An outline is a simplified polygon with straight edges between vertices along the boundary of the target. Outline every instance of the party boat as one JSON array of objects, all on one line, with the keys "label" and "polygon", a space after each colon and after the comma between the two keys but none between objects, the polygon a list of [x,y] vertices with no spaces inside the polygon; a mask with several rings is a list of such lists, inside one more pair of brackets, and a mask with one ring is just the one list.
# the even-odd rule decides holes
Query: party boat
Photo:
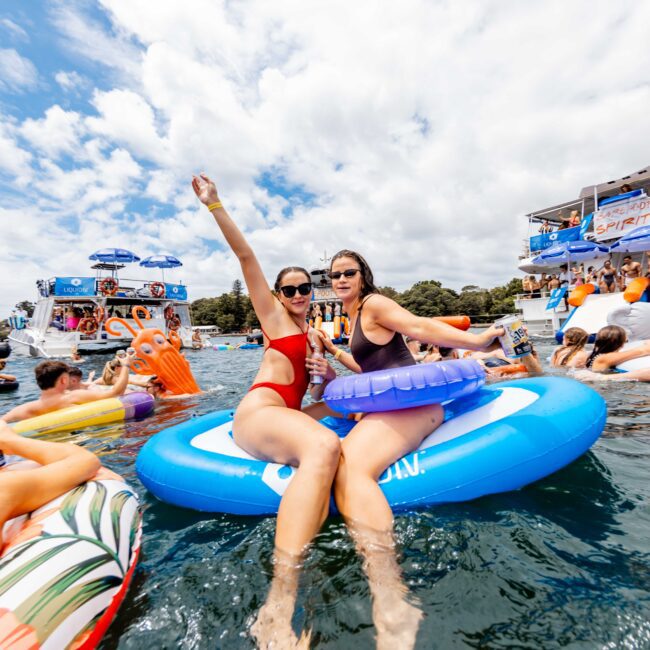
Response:
[{"label": "party boat", "polygon": [[129,345],[133,335],[126,331],[117,336],[106,331],[104,325],[107,319],[114,316],[124,318],[129,323],[133,306],[142,305],[149,311],[151,318],[147,323],[148,327],[158,328],[167,334],[172,330],[176,331],[185,347],[192,347],[192,325],[186,285],[164,282],[164,272],[161,280],[135,280],[119,277],[118,272],[128,263],[140,262],[141,266],[149,268],[171,268],[183,265],[176,257],[164,255],[154,256],[142,261],[134,254],[124,249],[102,249],[89,257],[95,264],[90,268],[95,271],[95,276],[60,276],[36,282],[38,299],[31,319],[10,318],[12,327],[9,337],[14,352],[35,357],[69,357],[75,348],[81,355],[112,353]]},{"label": "party boat", "polygon": [[[598,271],[608,258],[619,274],[625,255],[642,264],[642,276],[650,272],[650,166],[622,178],[584,187],[577,198],[529,213],[526,217],[529,223],[529,237],[525,240],[523,252],[519,259],[518,268],[528,275],[565,275],[566,283],[554,292],[540,291],[517,296],[515,305],[532,334],[554,336],[569,326],[579,326],[592,334],[608,323],[608,317],[612,312],[628,303],[622,291],[600,294],[596,285],[594,294],[576,297],[571,295],[578,287],[574,285],[574,268],[581,264],[586,272],[592,266]],[[580,225],[566,228],[569,214],[574,211],[580,215]],[[648,300],[649,290],[640,294],[639,300],[643,302]]]}]

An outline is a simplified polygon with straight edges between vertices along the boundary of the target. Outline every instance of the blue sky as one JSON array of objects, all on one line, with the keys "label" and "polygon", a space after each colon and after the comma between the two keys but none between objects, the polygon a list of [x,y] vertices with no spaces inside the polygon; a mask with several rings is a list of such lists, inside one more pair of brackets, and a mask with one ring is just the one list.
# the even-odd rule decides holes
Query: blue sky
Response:
[{"label": "blue sky", "polygon": [[[315,265],[325,249],[356,248],[369,259],[379,283],[405,289],[417,280],[438,279],[455,289],[467,284],[492,286],[513,278],[526,227],[523,213],[575,197],[582,186],[625,175],[647,165],[650,54],[645,42],[650,8],[645,3],[473,1],[453,3],[414,0],[409,5],[333,2],[306,6],[296,0],[232,2],[192,0],[150,3],[142,0],[1,3],[0,8],[0,216],[3,226],[0,273],[11,280],[0,297],[0,317],[18,300],[33,297],[36,278],[87,273],[91,252],[105,246],[127,247],[143,256],[165,252],[181,257],[185,266],[168,277],[189,283],[191,300],[228,290],[241,271],[216,227],[189,189],[191,174],[204,170],[216,179],[223,201],[250,240],[269,278],[286,264]],[[132,268],[129,277],[147,277],[147,272]]]}]

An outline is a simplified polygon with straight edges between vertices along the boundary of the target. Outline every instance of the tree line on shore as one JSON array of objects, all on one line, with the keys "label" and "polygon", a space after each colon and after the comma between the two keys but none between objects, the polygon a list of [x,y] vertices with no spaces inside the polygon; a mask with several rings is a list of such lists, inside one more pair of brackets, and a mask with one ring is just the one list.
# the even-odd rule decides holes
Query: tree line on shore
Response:
[{"label": "tree line on shore", "polygon": [[[456,315],[469,315],[474,323],[491,322],[500,316],[515,312],[514,299],[516,294],[523,292],[522,280],[514,278],[505,285],[488,289],[484,289],[474,285],[467,285],[458,292],[442,286],[441,282],[430,280],[417,282],[410,288],[401,293],[390,287],[381,287],[381,293],[395,300],[402,306],[417,315],[426,317]],[[235,280],[231,291],[218,297],[197,299],[191,303],[192,316],[194,325],[216,325],[225,333],[237,332],[260,327],[250,300],[243,290],[241,280]]]}]

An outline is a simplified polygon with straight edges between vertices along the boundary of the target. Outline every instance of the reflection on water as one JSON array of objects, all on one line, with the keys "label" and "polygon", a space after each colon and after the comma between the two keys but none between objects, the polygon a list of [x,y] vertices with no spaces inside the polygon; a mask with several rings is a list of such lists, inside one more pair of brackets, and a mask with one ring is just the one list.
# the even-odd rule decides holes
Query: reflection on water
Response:
[{"label": "reflection on water", "polygon": [[[650,647],[650,507],[650,385],[602,383],[594,386],[608,400],[609,414],[605,434],[590,453],[566,469],[524,490],[484,498],[477,501],[401,513],[396,522],[400,567],[415,603],[425,611],[416,647],[463,648]],[[201,514],[168,506],[152,498],[135,479],[134,460],[143,443],[160,429],[213,410],[233,407],[248,388],[259,363],[260,351],[205,351],[187,353],[200,385],[211,390],[201,397],[162,404],[153,416],[143,421],[62,434],[59,439],[78,441],[101,454],[104,462],[137,486],[145,509],[143,555],[130,592],[102,648],[253,648],[247,629],[267,594],[272,572],[274,519]],[[375,639],[367,580],[346,527],[339,518],[329,518],[310,551],[300,581],[294,627],[311,629],[314,648],[373,648]],[[0,409],[5,412],[16,398],[22,401],[35,395],[31,374],[35,361],[12,357],[8,367],[22,381],[18,394],[0,394]],[[84,371],[103,368],[103,358],[83,364]],[[551,346],[540,344],[541,358],[549,356]]]}]

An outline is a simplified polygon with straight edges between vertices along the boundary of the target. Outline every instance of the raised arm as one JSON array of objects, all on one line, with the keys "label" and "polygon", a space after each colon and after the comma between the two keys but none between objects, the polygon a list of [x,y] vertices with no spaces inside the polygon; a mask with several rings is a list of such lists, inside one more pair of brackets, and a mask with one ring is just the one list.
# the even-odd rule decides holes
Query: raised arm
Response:
[{"label": "raised arm", "polygon": [[205,175],[201,173],[200,177],[194,176],[192,182],[193,189],[200,201],[208,207],[222,232],[227,242],[239,260],[254,309],[259,319],[262,320],[273,316],[277,308],[277,303],[274,299],[260,265],[253,251],[240,230],[224,208],[219,198],[215,184]]},{"label": "raised arm", "polygon": [[498,336],[504,334],[503,329],[492,326],[486,329],[480,335],[462,331],[447,324],[430,318],[416,316],[385,296],[379,295],[374,295],[365,301],[364,307],[374,322],[383,327],[400,333],[423,342],[436,344],[444,347],[461,348],[476,350],[485,349]]}]

